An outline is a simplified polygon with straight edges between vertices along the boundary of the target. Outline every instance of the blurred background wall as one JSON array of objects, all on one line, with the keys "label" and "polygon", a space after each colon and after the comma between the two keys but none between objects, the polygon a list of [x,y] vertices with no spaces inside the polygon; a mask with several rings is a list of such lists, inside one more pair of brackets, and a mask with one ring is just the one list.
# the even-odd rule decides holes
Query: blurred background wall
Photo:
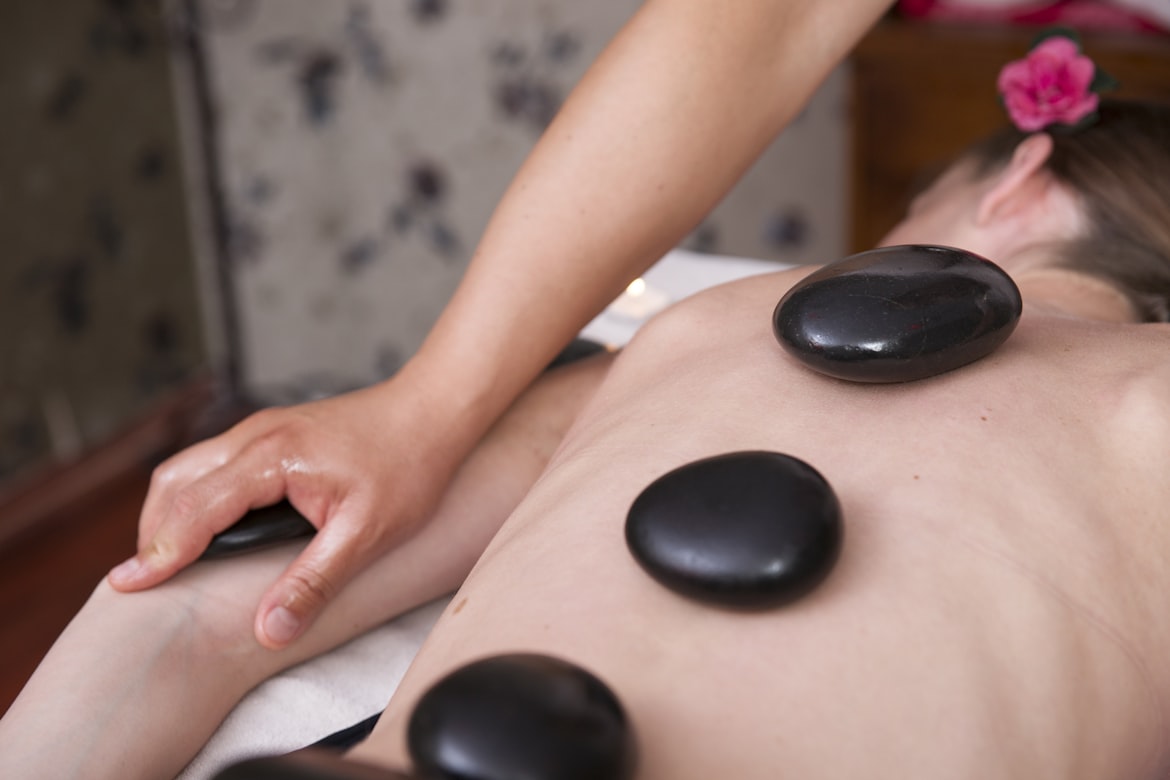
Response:
[{"label": "blurred background wall", "polygon": [[[639,3],[635,0],[153,0],[5,0],[0,10],[0,272],[0,479],[93,448],[162,398],[199,377],[228,375],[226,390],[264,404],[295,402],[359,386],[391,375],[414,351],[456,285],[495,204],[520,163],[581,74]],[[811,105],[734,191],[684,243],[692,250],[822,263],[844,254],[846,76],[836,72]]]},{"label": "blurred background wall", "polygon": [[55,456],[66,460],[117,431],[127,420],[200,371],[206,361],[176,117],[168,37],[158,3],[132,0],[8,0],[0,5],[0,337],[0,481]]},{"label": "blurred background wall", "polygon": [[[267,400],[294,401],[388,377],[416,349],[465,269],[470,253],[511,177],[578,78],[639,3],[634,0],[463,0],[203,0],[203,14],[219,127],[234,286],[238,297],[243,382]],[[839,74],[726,202],[691,236],[686,245],[699,250],[807,262],[836,258],[843,248],[844,156],[844,80]]]}]

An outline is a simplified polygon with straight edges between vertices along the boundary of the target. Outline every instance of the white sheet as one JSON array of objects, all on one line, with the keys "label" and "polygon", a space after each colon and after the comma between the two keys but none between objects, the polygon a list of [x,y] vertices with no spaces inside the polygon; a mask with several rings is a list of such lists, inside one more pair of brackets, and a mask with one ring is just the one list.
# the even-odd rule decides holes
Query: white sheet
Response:
[{"label": "white sheet", "polygon": [[203,780],[235,762],[257,756],[283,754],[302,748],[382,711],[435,621],[450,600],[444,597],[404,615],[323,656],[290,669],[257,687],[239,704],[200,753],[179,776],[181,780]]}]

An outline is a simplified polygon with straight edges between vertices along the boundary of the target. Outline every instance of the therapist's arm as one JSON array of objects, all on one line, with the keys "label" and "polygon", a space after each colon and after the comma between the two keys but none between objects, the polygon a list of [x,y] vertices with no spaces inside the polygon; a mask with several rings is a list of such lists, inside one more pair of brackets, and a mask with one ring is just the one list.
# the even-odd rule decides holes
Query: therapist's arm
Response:
[{"label": "therapist's arm", "polygon": [[458,587],[501,526],[538,477],[582,407],[592,398],[613,360],[611,355],[597,355],[548,372],[512,405],[459,468],[433,514],[417,533],[358,573],[295,644],[273,653],[254,641],[252,623],[256,600],[294,557],[295,545],[195,565],[158,587],[136,594],[116,593],[103,582],[59,638],[14,703],[0,719],[0,778],[18,780],[129,780],[174,777],[206,741],[245,693],[272,675],[334,647],[399,614]]},{"label": "therapist's arm", "polygon": [[414,363],[430,367],[430,377],[465,376],[479,385],[482,419],[490,419],[535,375],[540,366],[634,278],[672,247],[700,221],[801,108],[830,71],[889,4],[891,0],[745,0],[650,0],[619,34],[581,81],[512,183],[482,238],[464,281]]},{"label": "therapist's arm", "polygon": [[182,453],[157,471],[140,523],[140,553],[110,577],[115,588],[134,591],[160,583],[197,557],[213,534],[227,527],[249,509],[287,497],[321,532],[259,601],[256,636],[269,647],[283,647],[301,633],[326,601],[372,560],[415,532],[466,453],[560,348],[633,278],[682,238],[734,183],[893,0],[649,0],[615,38],[565,104],[503,198],[473,258],[464,280],[417,355],[392,380],[347,396],[255,416],[223,435]]}]

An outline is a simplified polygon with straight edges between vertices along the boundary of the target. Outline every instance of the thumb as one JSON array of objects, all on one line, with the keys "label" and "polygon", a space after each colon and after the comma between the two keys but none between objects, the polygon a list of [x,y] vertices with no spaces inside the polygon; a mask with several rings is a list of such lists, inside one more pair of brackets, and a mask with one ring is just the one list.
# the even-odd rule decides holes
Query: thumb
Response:
[{"label": "thumb", "polygon": [[359,561],[359,535],[349,532],[335,518],[320,529],[317,535],[261,598],[254,625],[254,633],[260,644],[272,650],[279,650],[289,645],[305,632],[326,605],[368,561]]}]

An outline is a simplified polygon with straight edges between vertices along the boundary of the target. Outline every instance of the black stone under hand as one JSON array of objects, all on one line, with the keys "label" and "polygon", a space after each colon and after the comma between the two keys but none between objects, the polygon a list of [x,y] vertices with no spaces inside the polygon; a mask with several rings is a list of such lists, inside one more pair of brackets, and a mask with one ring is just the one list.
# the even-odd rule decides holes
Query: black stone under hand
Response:
[{"label": "black stone under hand", "polygon": [[236,763],[215,775],[213,780],[412,780],[411,776],[390,770],[344,761],[331,751],[307,750],[283,756],[250,759]]},{"label": "black stone under hand", "polygon": [[274,505],[249,511],[235,524],[215,536],[199,560],[222,558],[272,546],[296,539],[312,536],[317,529],[287,501],[282,501]]},{"label": "black stone under hand", "polygon": [[808,593],[825,579],[838,558],[844,534],[837,497],[822,476],[797,458],[774,452],[749,451],[721,455],[687,464],[655,480],[637,497],[630,509],[625,528],[628,547],[642,568],[660,583],[681,595],[721,606],[739,608],[779,607]]},{"label": "black stone under hand", "polygon": [[[241,554],[313,535],[317,529],[297,512],[287,500],[271,506],[250,511],[234,525],[214,537],[209,546],[201,556],[201,560],[215,559]],[[608,350],[603,344],[585,339],[576,338],[545,368],[550,370]]]},{"label": "black stone under hand", "polygon": [[599,353],[611,351],[606,345],[589,339],[575,338],[547,365],[545,370],[549,370],[573,363]]},{"label": "black stone under hand", "polygon": [[457,669],[428,690],[416,705],[408,725],[407,741],[416,774],[429,780],[625,780],[633,776],[635,760],[634,739],[619,701],[604,683],[590,673],[568,662],[538,654],[516,654],[486,658]]},{"label": "black stone under hand", "polygon": [[846,380],[885,383],[918,380],[954,369],[986,356],[1004,342],[1016,327],[1022,308],[1020,293],[1012,279],[991,261],[957,248],[906,244],[857,254],[825,267],[799,282],[782,298],[773,313],[773,330],[780,344],[801,363],[821,373]]}]

